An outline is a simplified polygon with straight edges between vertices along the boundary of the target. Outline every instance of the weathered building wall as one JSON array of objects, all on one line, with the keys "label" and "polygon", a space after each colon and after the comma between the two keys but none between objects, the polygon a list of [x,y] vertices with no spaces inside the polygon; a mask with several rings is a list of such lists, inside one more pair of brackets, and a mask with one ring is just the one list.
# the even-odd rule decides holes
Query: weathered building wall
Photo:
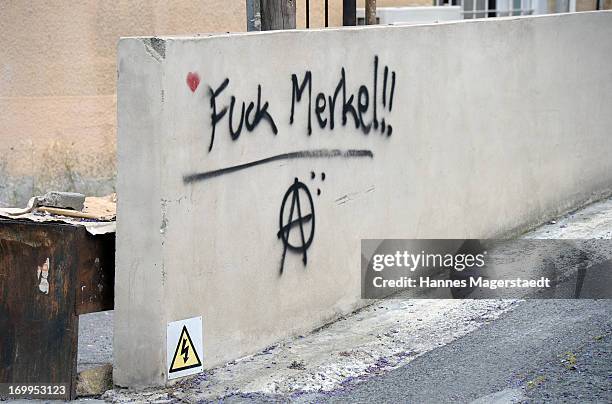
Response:
[{"label": "weathered building wall", "polygon": [[[590,11],[597,10],[598,0],[576,0],[576,11]],[[603,0],[602,4],[601,6],[603,10],[608,10],[612,9],[612,0]]]},{"label": "weathered building wall", "polygon": [[124,39],[119,43],[118,128],[119,182],[115,323],[115,382],[121,385],[139,386],[166,383],[166,322],[202,315],[205,368],[254,352],[285,336],[307,331],[365,303],[360,298],[360,240],[364,238],[476,238],[513,233],[606,194],[612,189],[612,71],[601,67],[612,65],[612,11],[427,25],[299,31],[183,38]]},{"label": "weathered building wall", "polygon": [[116,45],[120,36],[206,32],[243,31],[246,27],[245,0],[171,1],[44,1],[0,1],[0,34],[4,40],[0,51],[0,206],[24,204],[30,196],[43,193],[51,189],[74,190],[91,194],[104,194],[115,189],[116,99]]}]

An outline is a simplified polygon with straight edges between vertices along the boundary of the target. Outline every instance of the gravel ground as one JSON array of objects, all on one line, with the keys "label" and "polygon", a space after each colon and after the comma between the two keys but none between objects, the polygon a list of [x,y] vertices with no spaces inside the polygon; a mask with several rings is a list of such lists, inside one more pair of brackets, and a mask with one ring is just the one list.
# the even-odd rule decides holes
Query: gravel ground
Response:
[{"label": "gravel ground", "polygon": [[612,403],[612,368],[610,355],[612,348],[612,300],[531,300],[523,302],[497,320],[449,344],[431,351],[400,368],[332,394],[318,394],[302,398],[309,402],[347,402],[356,403],[375,402],[464,403],[524,402]]},{"label": "gravel ground", "polygon": [[600,334],[588,336],[581,346],[577,346],[574,351],[560,352],[555,359],[542,365],[539,369],[531,371],[522,379],[522,383],[525,388],[525,397],[524,402],[540,403],[547,402],[570,402],[583,403],[587,402],[608,403],[612,402],[612,367],[610,363],[612,359],[612,334],[609,327]]},{"label": "gravel ground", "polygon": [[92,313],[79,316],[78,364],[77,368],[79,372],[85,369],[108,363],[112,363],[113,315],[113,311],[103,311],[105,312]]}]

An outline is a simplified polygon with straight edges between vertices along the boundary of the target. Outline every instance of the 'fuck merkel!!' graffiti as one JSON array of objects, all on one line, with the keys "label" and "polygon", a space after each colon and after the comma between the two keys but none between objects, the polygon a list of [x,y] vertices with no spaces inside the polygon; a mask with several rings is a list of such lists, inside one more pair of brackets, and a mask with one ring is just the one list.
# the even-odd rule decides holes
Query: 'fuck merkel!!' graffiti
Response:
[{"label": "'fuck merkel!!' graffiti", "polygon": [[[396,73],[387,66],[379,69],[379,58],[375,55],[373,66],[373,78],[371,84],[361,84],[355,92],[351,92],[345,67],[340,68],[338,83],[329,95],[322,91],[313,91],[314,78],[312,72],[308,70],[301,74],[292,74],[290,79],[291,101],[289,124],[297,126],[296,111],[301,108],[305,111],[305,132],[310,136],[313,131],[313,117],[321,129],[334,130],[338,123],[343,126],[352,125],[366,135],[373,131],[378,131],[385,136],[391,136],[393,129],[385,115],[392,111],[395,92]],[[233,141],[238,141],[243,131],[251,132],[261,125],[266,125],[273,135],[277,135],[279,131],[271,111],[270,101],[262,100],[263,96],[262,84],[257,84],[257,99],[250,101],[238,101],[237,97],[230,93],[230,79],[226,78],[216,87],[209,86],[211,130],[208,149],[210,153],[213,149],[216,137],[224,128]],[[194,77],[188,77],[188,84],[193,92]]]}]

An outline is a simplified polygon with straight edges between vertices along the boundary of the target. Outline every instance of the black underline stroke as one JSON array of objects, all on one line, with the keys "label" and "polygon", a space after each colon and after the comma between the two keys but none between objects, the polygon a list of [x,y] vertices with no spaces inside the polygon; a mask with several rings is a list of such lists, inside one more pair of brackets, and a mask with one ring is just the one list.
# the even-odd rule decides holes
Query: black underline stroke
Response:
[{"label": "black underline stroke", "polygon": [[215,170],[205,172],[186,175],[182,178],[184,183],[191,183],[204,180],[242,170],[259,165],[273,162],[281,160],[309,158],[334,158],[338,157],[347,158],[361,158],[366,157],[373,158],[374,154],[371,150],[361,149],[350,149],[346,150],[334,149],[316,149],[314,150],[306,150],[287,153],[277,155],[246,163]]}]

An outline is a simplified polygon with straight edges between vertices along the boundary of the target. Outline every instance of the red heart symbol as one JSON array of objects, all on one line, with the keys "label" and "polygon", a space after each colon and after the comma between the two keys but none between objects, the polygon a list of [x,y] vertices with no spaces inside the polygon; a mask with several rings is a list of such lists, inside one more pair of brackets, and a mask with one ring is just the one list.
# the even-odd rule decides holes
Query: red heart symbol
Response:
[{"label": "red heart symbol", "polygon": [[187,76],[186,81],[188,86],[191,90],[193,93],[196,90],[200,82],[200,78],[198,74],[193,72],[189,72]]}]

